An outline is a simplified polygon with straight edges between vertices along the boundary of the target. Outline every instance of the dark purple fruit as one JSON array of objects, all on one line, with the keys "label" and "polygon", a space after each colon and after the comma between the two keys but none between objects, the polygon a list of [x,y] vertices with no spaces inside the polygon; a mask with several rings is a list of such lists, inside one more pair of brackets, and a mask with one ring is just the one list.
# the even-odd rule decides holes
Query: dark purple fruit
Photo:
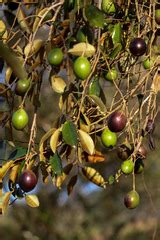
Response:
[{"label": "dark purple fruit", "polygon": [[133,191],[128,192],[124,198],[124,202],[125,206],[129,209],[133,209],[137,207],[138,206],[140,201],[139,195],[135,190],[131,190]]},{"label": "dark purple fruit", "polygon": [[135,174],[139,174],[143,172],[144,168],[144,164],[142,160],[143,159],[137,159],[135,163],[134,170]]},{"label": "dark purple fruit", "polygon": [[120,159],[124,161],[128,159],[132,153],[133,151],[133,149],[128,147],[124,144],[120,145],[117,149],[117,154]]},{"label": "dark purple fruit", "polygon": [[122,112],[116,112],[118,111],[114,112],[109,116],[108,121],[108,128],[113,132],[118,132],[122,131],[125,127],[127,122],[127,118],[126,117]]},{"label": "dark purple fruit", "polygon": [[146,51],[147,47],[145,41],[141,38],[134,38],[130,43],[130,44],[129,48],[131,53],[135,56],[142,56]]},{"label": "dark purple fruit", "polygon": [[37,178],[34,172],[30,170],[25,170],[19,177],[18,182],[20,187],[24,192],[28,192],[34,189],[37,183]]}]

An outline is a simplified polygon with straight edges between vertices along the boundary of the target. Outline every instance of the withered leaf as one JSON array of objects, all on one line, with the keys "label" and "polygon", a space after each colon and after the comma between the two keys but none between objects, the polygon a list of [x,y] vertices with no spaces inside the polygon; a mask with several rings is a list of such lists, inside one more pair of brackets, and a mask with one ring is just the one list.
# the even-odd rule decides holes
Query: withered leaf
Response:
[{"label": "withered leaf", "polygon": [[58,129],[56,129],[54,133],[52,135],[50,139],[50,145],[51,149],[53,152],[54,154],[56,151],[57,146],[61,131],[59,127]]},{"label": "withered leaf", "polygon": [[2,213],[3,215],[6,214],[8,207],[10,199],[10,197],[12,193],[13,192],[6,192],[3,199],[2,206]]},{"label": "withered leaf", "polygon": [[82,42],[82,43],[75,44],[72,49],[70,49],[69,48],[68,53],[72,53],[70,54],[77,56],[82,56],[82,55],[86,57],[91,57],[95,54],[96,50],[94,46],[88,43],[86,43]]},{"label": "withered leaf", "polygon": [[73,175],[75,176],[72,176],[67,186],[67,190],[69,196],[73,190],[73,189],[77,182],[77,175]]},{"label": "withered leaf", "polygon": [[61,94],[64,92],[66,85],[65,81],[60,77],[55,75],[51,76],[50,82],[51,80],[51,85],[54,91]]},{"label": "withered leaf", "polygon": [[101,187],[105,188],[106,184],[104,179],[99,172],[94,169],[95,168],[89,167],[83,167],[82,170],[83,175],[90,181],[95,184]]},{"label": "withered leaf", "polygon": [[29,194],[31,195],[26,195],[25,198],[27,205],[33,208],[39,207],[39,200],[37,196],[33,194],[34,195]]}]

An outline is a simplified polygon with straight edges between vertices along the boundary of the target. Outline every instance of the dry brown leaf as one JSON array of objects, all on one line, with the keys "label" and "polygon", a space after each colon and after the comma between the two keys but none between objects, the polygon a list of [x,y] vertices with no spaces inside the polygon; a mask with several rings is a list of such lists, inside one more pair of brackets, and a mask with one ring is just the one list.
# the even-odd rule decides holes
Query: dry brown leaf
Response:
[{"label": "dry brown leaf", "polygon": [[77,175],[73,175],[75,176],[72,176],[67,186],[67,190],[69,196],[73,190],[73,189],[77,182]]}]

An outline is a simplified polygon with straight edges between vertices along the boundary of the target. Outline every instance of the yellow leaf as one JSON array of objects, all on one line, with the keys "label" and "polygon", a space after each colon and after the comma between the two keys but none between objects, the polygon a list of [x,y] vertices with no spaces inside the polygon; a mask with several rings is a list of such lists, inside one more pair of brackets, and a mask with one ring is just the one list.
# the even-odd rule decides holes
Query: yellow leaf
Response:
[{"label": "yellow leaf", "polygon": [[11,167],[13,163],[12,159],[11,161],[5,163],[5,165],[4,163],[0,169],[0,178],[3,178],[9,170]]},{"label": "yellow leaf", "polygon": [[37,31],[37,28],[40,22],[41,18],[44,18],[46,16],[44,15],[48,13],[47,12],[48,8],[43,8],[45,9],[40,10],[38,14],[35,19],[34,23],[33,24],[33,29],[32,27],[33,32]]},{"label": "yellow leaf", "polygon": [[26,21],[26,17],[24,12],[23,11],[21,7],[19,7],[18,10],[17,15],[17,19],[22,29],[28,33],[29,34],[30,34],[30,30],[28,22]]},{"label": "yellow leaf", "polygon": [[51,76],[51,85],[54,91],[61,94],[64,92],[66,85],[65,81],[60,77],[55,75]]},{"label": "yellow leaf", "polygon": [[96,50],[94,46],[88,43],[86,43],[82,42],[82,43],[75,44],[72,49],[69,49],[68,53],[72,53],[70,54],[77,56],[82,56],[82,55],[86,57],[91,57],[95,54]]},{"label": "yellow leaf", "polygon": [[0,21],[0,36],[1,38],[4,34],[6,30],[6,27],[3,21],[1,19]]},{"label": "yellow leaf", "polygon": [[24,50],[25,57],[30,57],[39,51],[39,49],[43,46],[44,42],[42,39],[35,39],[34,41],[27,44]]},{"label": "yellow leaf", "polygon": [[15,183],[18,172],[18,171],[20,167],[20,165],[18,164],[14,166],[11,168],[10,176],[9,174],[9,179],[14,183]]},{"label": "yellow leaf", "polygon": [[46,157],[44,155],[44,144],[47,139],[53,134],[56,129],[54,128],[51,129],[47,132],[45,134],[41,139],[40,141],[39,150],[40,154],[39,152],[40,156],[40,161],[45,161],[46,159]]},{"label": "yellow leaf", "polygon": [[56,179],[55,184],[57,188],[61,189],[61,186],[65,179],[66,179],[67,175],[64,173],[62,173],[62,175],[56,177]]},{"label": "yellow leaf", "polygon": [[28,205],[33,208],[38,207],[39,207],[39,200],[37,196],[35,195],[26,195],[25,198],[27,205]]},{"label": "yellow leaf", "polygon": [[93,141],[89,134],[81,130],[78,130],[79,134],[79,136],[82,147],[84,151],[91,155],[93,155],[95,151],[95,146]]},{"label": "yellow leaf", "polygon": [[10,78],[12,74],[12,72],[13,72],[11,67],[7,67],[5,74],[5,79],[6,83],[10,84]]},{"label": "yellow leaf", "polygon": [[3,198],[2,203],[2,213],[3,215],[6,214],[8,208],[10,197],[12,192],[6,192]]},{"label": "yellow leaf", "polygon": [[153,81],[151,87],[152,90],[157,94],[160,90],[160,75],[159,71],[157,71],[154,76]]},{"label": "yellow leaf", "polygon": [[55,129],[55,131],[52,135],[50,139],[50,145],[51,149],[53,152],[54,154],[56,151],[56,150],[59,138],[61,131],[59,127],[56,131]]},{"label": "yellow leaf", "polygon": [[105,188],[105,184],[106,186],[104,178],[100,175],[101,174],[94,169],[95,168],[88,167],[84,167],[83,169],[82,167],[82,172],[85,177],[90,181],[97,185]]}]

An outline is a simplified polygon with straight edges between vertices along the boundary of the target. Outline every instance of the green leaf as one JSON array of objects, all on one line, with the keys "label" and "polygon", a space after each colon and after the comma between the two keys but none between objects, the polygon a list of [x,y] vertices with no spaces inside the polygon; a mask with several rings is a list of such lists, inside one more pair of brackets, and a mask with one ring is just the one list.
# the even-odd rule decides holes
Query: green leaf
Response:
[{"label": "green leaf", "polygon": [[10,155],[13,151],[14,147],[6,140],[1,140],[0,143],[0,155],[1,153],[0,158],[0,164],[2,164],[2,161],[6,161],[8,160]]},{"label": "green leaf", "polygon": [[101,88],[99,83],[99,79],[97,75],[91,82],[89,88],[89,95],[95,95],[99,97],[100,96]]},{"label": "green leaf", "polygon": [[63,126],[62,129],[62,134],[63,138],[66,143],[67,144],[73,147],[77,147],[76,146],[78,142],[78,136],[76,128],[74,124],[70,121],[66,121]]},{"label": "green leaf", "polygon": [[102,112],[106,112],[106,107],[102,101],[101,98],[100,98],[95,95],[90,95],[90,96],[94,103],[98,106],[101,111]]},{"label": "green leaf", "polygon": [[110,55],[110,58],[114,59],[120,52],[122,49],[122,44],[120,43],[116,43],[118,44],[115,44],[114,48]]},{"label": "green leaf", "polygon": [[105,18],[103,12],[99,10],[96,6],[92,5],[88,5],[85,10],[85,15],[91,27],[96,27],[103,28],[105,23]]},{"label": "green leaf", "polygon": [[57,152],[53,155],[55,156],[51,156],[49,160],[50,163],[54,174],[59,176],[60,175],[61,175],[63,170],[62,165],[62,161],[60,157]]},{"label": "green leaf", "polygon": [[10,154],[9,159],[14,160],[19,159],[17,158],[21,158],[25,156],[27,152],[27,149],[22,147],[16,147],[16,149]]},{"label": "green leaf", "polygon": [[118,43],[121,43],[122,38],[121,31],[122,33],[121,24],[119,23],[115,24],[114,26],[111,34],[113,43],[114,45]]}]

